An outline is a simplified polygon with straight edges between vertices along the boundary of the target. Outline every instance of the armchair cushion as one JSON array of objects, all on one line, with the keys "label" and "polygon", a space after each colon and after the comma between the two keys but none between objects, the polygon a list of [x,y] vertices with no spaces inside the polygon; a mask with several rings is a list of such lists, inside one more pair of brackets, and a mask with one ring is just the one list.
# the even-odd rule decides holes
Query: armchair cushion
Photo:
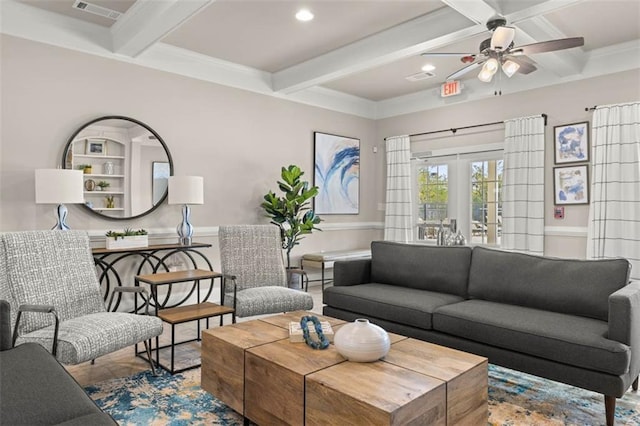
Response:
[{"label": "armchair cushion", "polygon": [[[78,231],[45,232],[37,231],[3,233],[4,248],[6,255],[7,282],[15,304],[51,305],[53,301],[65,300],[65,303],[55,303],[56,310],[61,321],[71,318],[106,310],[100,292],[93,259],[89,252],[88,234]],[[49,314],[25,313],[20,322],[19,333],[26,333],[53,324],[52,318]],[[72,282],[73,291],[69,291],[69,286]]]},{"label": "armchair cushion", "polygon": [[[57,359],[64,364],[78,364],[152,338],[162,333],[162,321],[157,317],[116,312],[103,312],[70,319],[60,323],[58,339]],[[31,342],[38,343],[47,348],[52,347],[53,325],[20,336],[16,343]]]},{"label": "armchair cushion", "polygon": [[237,291],[235,301],[232,293],[226,294],[224,304],[233,308],[235,302],[235,311],[237,316],[243,317],[266,314],[287,312],[299,310],[309,310],[313,308],[313,297],[308,293],[277,286],[265,286],[245,289]]}]

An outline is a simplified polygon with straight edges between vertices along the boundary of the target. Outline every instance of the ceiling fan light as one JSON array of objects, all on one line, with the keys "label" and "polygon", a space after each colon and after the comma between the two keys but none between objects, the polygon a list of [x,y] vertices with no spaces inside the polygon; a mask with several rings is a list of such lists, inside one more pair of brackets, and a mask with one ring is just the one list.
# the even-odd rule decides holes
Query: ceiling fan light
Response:
[{"label": "ceiling fan light", "polygon": [[499,65],[497,60],[494,58],[490,58],[490,59],[486,61],[483,67],[483,71],[487,71],[491,73],[492,76],[497,70]]},{"label": "ceiling fan light", "polygon": [[520,65],[519,64],[515,62],[510,60],[506,60],[502,65],[502,69],[505,74],[510,78],[517,72],[520,67]]},{"label": "ceiling fan light", "polygon": [[493,76],[495,72],[490,72],[492,71],[486,70],[484,66],[483,68],[478,75],[478,79],[483,82],[487,82],[485,83],[491,82]]}]

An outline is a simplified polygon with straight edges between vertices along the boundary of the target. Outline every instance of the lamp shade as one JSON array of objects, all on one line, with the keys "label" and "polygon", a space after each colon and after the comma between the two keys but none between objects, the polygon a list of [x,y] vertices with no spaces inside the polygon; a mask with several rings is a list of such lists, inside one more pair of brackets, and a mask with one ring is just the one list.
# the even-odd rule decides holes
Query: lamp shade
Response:
[{"label": "lamp shade", "polygon": [[204,204],[204,200],[203,177],[197,176],[170,176],[168,180],[168,204]]},{"label": "lamp shade", "polygon": [[65,204],[84,203],[83,184],[84,186],[83,171],[79,170],[53,169],[39,169],[35,171],[35,200],[37,204]]}]

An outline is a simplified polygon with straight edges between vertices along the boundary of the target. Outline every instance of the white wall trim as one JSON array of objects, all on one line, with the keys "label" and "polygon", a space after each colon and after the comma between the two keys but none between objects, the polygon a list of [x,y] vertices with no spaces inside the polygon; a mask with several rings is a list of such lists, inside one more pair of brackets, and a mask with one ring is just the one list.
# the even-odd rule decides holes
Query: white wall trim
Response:
[{"label": "white wall trim", "polygon": [[[344,223],[321,223],[319,227],[323,232],[342,231],[365,230],[380,230],[384,229],[384,222],[346,222]],[[175,228],[151,228],[146,230],[148,231],[150,241],[177,238],[177,236]],[[197,242],[199,238],[215,238],[218,236],[219,226],[199,227],[196,226],[193,239]],[[92,243],[105,241],[105,235],[108,229],[103,230],[87,230]]]},{"label": "white wall trim", "polygon": [[585,238],[587,237],[588,227],[566,226],[545,226],[544,231],[545,236],[577,237]]}]

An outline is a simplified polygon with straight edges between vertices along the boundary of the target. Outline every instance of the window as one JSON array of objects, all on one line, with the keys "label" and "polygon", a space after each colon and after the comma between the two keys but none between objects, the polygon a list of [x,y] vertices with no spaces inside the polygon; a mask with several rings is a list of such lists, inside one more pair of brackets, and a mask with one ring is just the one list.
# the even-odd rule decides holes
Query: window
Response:
[{"label": "window", "polygon": [[472,204],[471,209],[472,213],[471,222],[471,242],[483,244],[500,245],[502,208],[502,190],[503,160],[490,160],[486,161],[475,161],[471,163],[471,200]]},{"label": "window", "polygon": [[442,220],[446,228],[450,219],[457,219],[458,227],[469,242],[475,244],[500,245],[502,204],[502,178],[503,174],[502,143],[488,146],[470,148],[471,152],[457,152],[452,155],[451,150],[438,155],[434,152],[431,157],[415,159],[413,165],[414,187],[415,240],[432,244],[436,244],[437,232]]}]

